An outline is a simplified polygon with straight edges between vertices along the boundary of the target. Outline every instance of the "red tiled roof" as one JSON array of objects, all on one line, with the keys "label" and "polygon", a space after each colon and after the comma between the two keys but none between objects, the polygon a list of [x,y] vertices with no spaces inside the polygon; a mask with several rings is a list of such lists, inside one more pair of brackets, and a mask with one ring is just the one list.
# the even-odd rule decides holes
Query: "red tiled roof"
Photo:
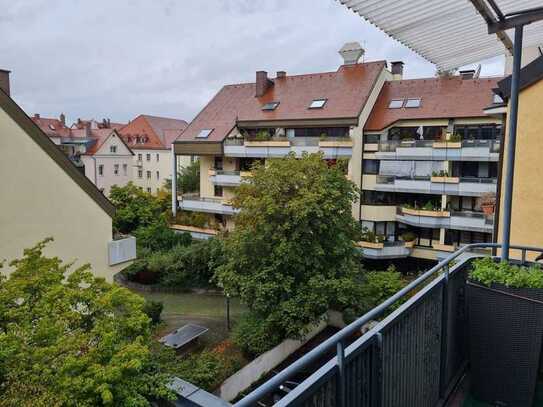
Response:
[{"label": "red tiled roof", "polygon": [[[369,96],[380,73],[385,67],[385,61],[378,61],[353,65],[343,65],[335,72],[288,76],[273,79],[273,84],[261,98],[255,97],[255,83],[228,85],[223,87],[188,126],[178,138],[177,141],[198,141],[197,135],[204,129],[213,129],[210,136],[202,141],[222,141],[238,121],[265,121],[354,118],[358,117]],[[310,101],[320,98],[328,99],[323,109],[309,109]],[[272,101],[281,102],[274,111],[262,111],[262,105]]]},{"label": "red tiled roof", "polygon": [[[366,131],[379,131],[402,119],[427,119],[473,117],[480,117],[485,116],[483,109],[492,104],[493,98],[492,89],[496,87],[498,81],[502,78],[464,79],[458,77],[436,78],[390,81],[384,85],[365,126]],[[388,108],[390,101],[394,99],[406,99],[408,98],[421,98],[421,106],[417,108],[406,108],[392,109]]]},{"label": "red tiled roof", "polygon": [[[179,135],[187,126],[187,122],[182,120],[146,115],[141,115],[119,130],[119,134],[121,135],[128,146],[133,149],[169,149],[173,135],[171,134]],[[136,143],[139,137],[141,143]]]},{"label": "red tiled roof", "polygon": [[85,155],[94,155],[113,132],[115,130],[109,129],[92,129],[89,139],[90,138],[94,139],[95,141],[86,151]]},{"label": "red tiled roof", "polygon": [[63,124],[59,119],[50,118],[46,118],[33,116],[32,119],[48,137],[70,137],[70,129]]}]

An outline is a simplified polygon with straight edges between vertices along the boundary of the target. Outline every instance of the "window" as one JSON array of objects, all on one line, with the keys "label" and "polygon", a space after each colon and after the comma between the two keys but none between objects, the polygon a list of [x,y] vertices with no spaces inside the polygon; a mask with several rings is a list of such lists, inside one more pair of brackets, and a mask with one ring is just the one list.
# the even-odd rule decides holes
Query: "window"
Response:
[{"label": "window", "polygon": [[314,99],[311,103],[309,107],[310,109],[314,109],[323,108],[326,103],[327,99]]},{"label": "window", "polygon": [[365,134],[364,137],[364,143],[367,144],[375,144],[380,142],[381,135],[379,134]]},{"label": "window", "polygon": [[160,156],[158,152],[156,155],[156,162],[160,162],[159,161]]},{"label": "window", "polygon": [[98,168],[98,174],[101,176],[105,175],[104,174],[104,167],[103,165],[99,165]]},{"label": "window", "polygon": [[276,101],[271,102],[266,103],[262,106],[262,110],[265,111],[271,111],[275,110],[278,106],[280,102]]},{"label": "window", "polygon": [[380,161],[378,160],[364,159],[363,162],[363,174],[372,174],[374,175],[379,173],[379,165]]},{"label": "window", "polygon": [[147,192],[150,193],[151,193],[151,188],[149,187],[147,187]]},{"label": "window", "polygon": [[151,179],[151,171],[146,171],[146,177],[147,179]]},{"label": "window", "polygon": [[214,130],[212,129],[204,129],[200,131],[196,137],[197,138],[208,138],[211,133]]},{"label": "window", "polygon": [[158,181],[160,179],[160,175],[159,171],[156,171],[156,177]]},{"label": "window", "polygon": [[214,188],[214,196],[218,197],[222,197],[223,195],[223,190],[222,186],[215,185]]},{"label": "window", "polygon": [[146,154],[146,161],[149,161],[147,162],[151,161],[151,154]]},{"label": "window", "polygon": [[116,153],[117,151],[117,146],[115,145],[111,145],[110,148],[110,153]]},{"label": "window", "polygon": [[142,155],[140,152],[137,157],[138,157],[138,161],[142,161]]},{"label": "window", "polygon": [[407,99],[405,106],[407,108],[417,108],[421,106],[421,99],[419,98],[410,98],[412,99]]},{"label": "window", "polygon": [[114,164],[114,175],[119,175],[119,164]]},{"label": "window", "polygon": [[138,170],[138,178],[142,178],[143,176],[143,171],[142,170]]},{"label": "window", "polygon": [[404,100],[402,99],[394,99],[390,101],[388,108],[393,109],[397,109],[402,107],[403,105]]},{"label": "window", "polygon": [[504,102],[503,98],[499,95],[495,94],[493,96],[493,103],[498,104],[500,104]]},{"label": "window", "polygon": [[127,176],[125,175],[127,175],[128,166],[127,164],[123,164],[123,175]]},{"label": "window", "polygon": [[221,156],[217,156],[215,157],[214,158],[214,169],[217,170],[223,170],[223,159]]}]

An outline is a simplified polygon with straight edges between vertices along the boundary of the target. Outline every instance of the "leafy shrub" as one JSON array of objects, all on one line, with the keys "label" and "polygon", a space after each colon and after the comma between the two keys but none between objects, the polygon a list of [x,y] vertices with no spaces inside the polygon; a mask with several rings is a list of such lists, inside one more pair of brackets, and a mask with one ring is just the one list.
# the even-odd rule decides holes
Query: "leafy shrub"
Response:
[{"label": "leafy shrub", "polygon": [[267,319],[261,318],[254,313],[250,312],[243,316],[237,323],[233,330],[232,337],[235,344],[247,355],[251,357],[257,356],[269,350],[281,342],[283,336],[280,329],[275,326]]},{"label": "leafy shrub", "polygon": [[543,288],[543,273],[539,265],[533,265],[529,267],[513,265],[506,262],[496,262],[492,259],[488,257],[479,259],[473,261],[473,268],[469,275],[470,278],[486,286],[490,286],[494,283],[502,284],[509,287],[516,288]]},{"label": "leafy shrub", "polygon": [[161,320],[161,315],[163,308],[163,303],[159,301],[147,300],[146,300],[143,307],[143,311],[151,320],[153,324],[158,324]]},{"label": "leafy shrub", "polygon": [[410,242],[415,240],[416,239],[416,235],[412,232],[406,232],[401,235],[402,239],[406,242]]},{"label": "leafy shrub", "polygon": [[212,350],[202,352],[198,354],[191,354],[183,359],[175,369],[175,373],[180,377],[189,382],[210,392],[216,390],[223,381],[241,368],[242,362],[239,357],[223,350],[227,345],[221,344]]},{"label": "leafy shrub", "polygon": [[186,246],[191,243],[192,239],[189,233],[177,233],[170,229],[166,222],[162,217],[160,220],[148,225],[140,227],[134,233],[137,239],[138,248],[145,248],[152,251],[167,250],[179,245]]}]

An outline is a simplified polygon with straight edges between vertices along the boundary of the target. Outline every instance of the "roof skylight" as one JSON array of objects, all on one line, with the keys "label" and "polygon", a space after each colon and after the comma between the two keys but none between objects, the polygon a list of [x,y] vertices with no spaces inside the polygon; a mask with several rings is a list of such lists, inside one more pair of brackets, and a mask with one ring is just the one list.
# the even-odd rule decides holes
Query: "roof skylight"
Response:
[{"label": "roof skylight", "polygon": [[421,106],[421,99],[419,98],[408,98],[405,104],[406,109],[407,108],[417,108]]},{"label": "roof skylight", "polygon": [[267,111],[271,111],[275,110],[278,106],[280,102],[276,101],[271,102],[266,103],[262,106],[262,110]]},{"label": "roof skylight", "polygon": [[398,109],[402,107],[404,102],[404,100],[402,99],[392,99],[389,104],[388,108],[393,109]]},{"label": "roof skylight", "polygon": [[314,109],[323,108],[326,103],[327,99],[323,98],[321,99],[314,99],[311,103],[309,107],[310,109]]},{"label": "roof skylight", "polygon": [[200,131],[196,137],[197,138],[208,138],[209,134],[210,135],[213,130],[214,129],[204,129]]}]

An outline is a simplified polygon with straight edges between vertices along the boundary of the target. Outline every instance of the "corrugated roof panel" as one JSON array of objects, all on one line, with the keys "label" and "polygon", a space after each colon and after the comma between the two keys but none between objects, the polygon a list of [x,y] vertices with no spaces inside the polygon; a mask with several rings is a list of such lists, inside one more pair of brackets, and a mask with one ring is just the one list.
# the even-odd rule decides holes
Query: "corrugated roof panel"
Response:
[{"label": "corrugated roof panel", "polygon": [[[392,37],[442,69],[447,70],[473,63],[508,52],[499,38],[494,34],[488,34],[487,23],[469,0],[338,0],[343,4]],[[540,0],[495,0],[503,14],[542,6]],[[538,45],[543,42],[543,21],[525,25],[524,46]],[[511,29],[507,34],[513,39]]]}]

